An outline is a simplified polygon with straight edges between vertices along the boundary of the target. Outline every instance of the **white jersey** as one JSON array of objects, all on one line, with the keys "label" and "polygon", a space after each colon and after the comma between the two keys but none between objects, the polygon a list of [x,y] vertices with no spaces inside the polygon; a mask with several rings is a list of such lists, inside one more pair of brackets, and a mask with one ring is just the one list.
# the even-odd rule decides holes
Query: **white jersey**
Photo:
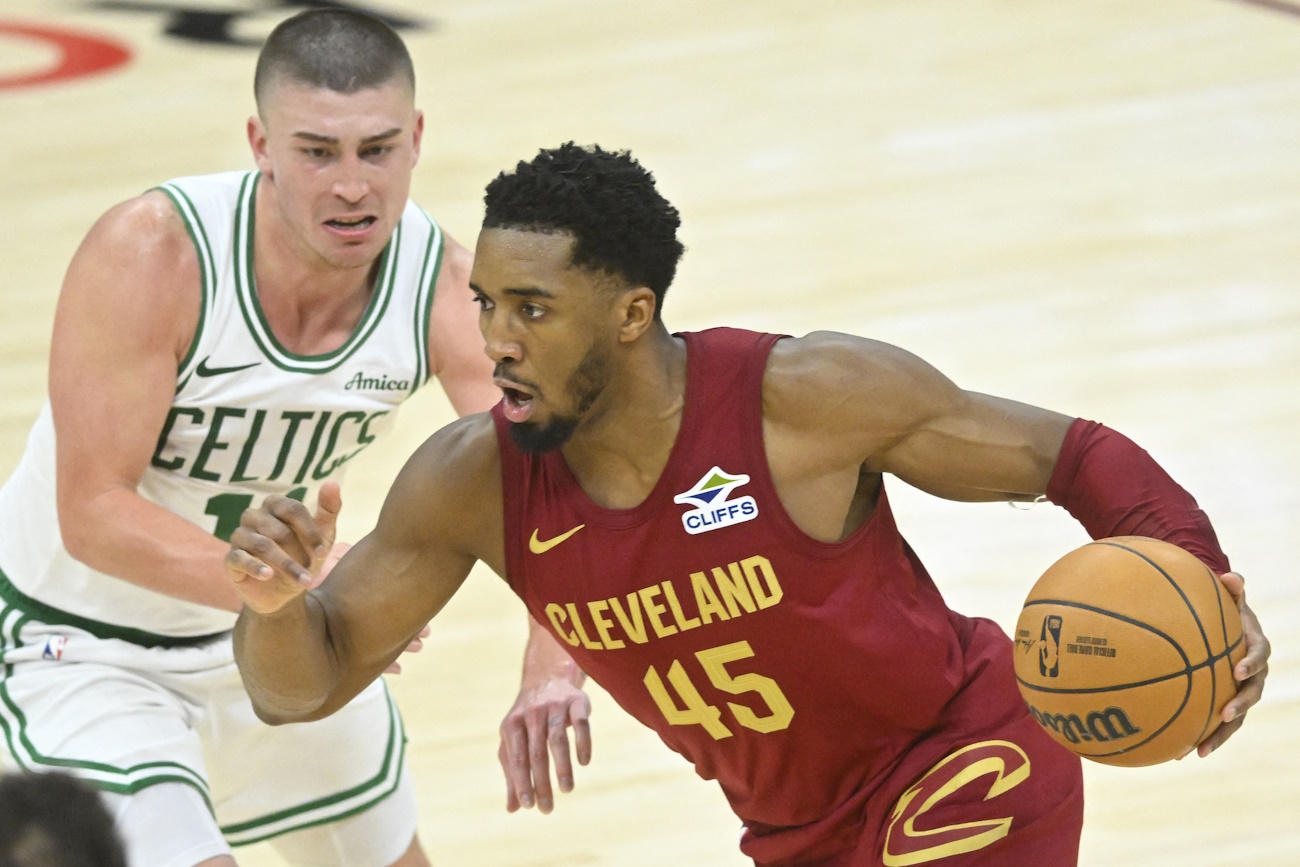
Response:
[{"label": "white jersey", "polygon": [[[422,209],[409,202],[381,260],[372,299],[350,337],[336,351],[314,356],[297,355],[278,344],[260,308],[253,275],[254,194],[260,175],[254,172],[234,172],[172,180],[161,187],[181,213],[197,248],[202,277],[202,305],[195,338],[178,371],[176,393],[155,452],[138,488],[140,494],[227,540],[244,510],[274,492],[312,503],[323,481],[340,478],[348,462],[390,426],[395,408],[428,379],[428,322],[444,243],[440,229]],[[39,609],[94,632],[149,644],[225,631],[233,626],[235,614],[165,596],[99,572],[74,560],[62,545],[55,500],[55,431],[48,402],[31,432],[20,466],[0,491],[0,598],[23,609]]]}]

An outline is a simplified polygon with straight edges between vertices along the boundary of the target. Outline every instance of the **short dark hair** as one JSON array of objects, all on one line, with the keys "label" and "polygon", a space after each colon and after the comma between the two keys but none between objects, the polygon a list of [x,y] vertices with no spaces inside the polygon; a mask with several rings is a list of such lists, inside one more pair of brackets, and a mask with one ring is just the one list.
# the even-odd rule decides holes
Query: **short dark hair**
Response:
[{"label": "short dark hair", "polygon": [[404,42],[392,27],[378,18],[354,10],[333,8],[312,8],[293,15],[274,28],[261,49],[254,77],[254,93],[260,112],[264,95],[271,81],[280,77],[311,86],[348,94],[367,88],[378,87],[400,77],[414,92],[415,82],[413,63]]},{"label": "short dark hair", "polygon": [[89,783],[63,772],[29,773],[11,772],[0,774],[0,867],[127,867],[123,844],[98,790]]},{"label": "short dark hair", "polygon": [[660,314],[664,297],[685,247],[675,237],[681,221],[678,210],[657,191],[653,175],[639,164],[628,151],[606,151],[598,145],[579,146],[569,142],[557,148],[541,150],[530,162],[519,162],[513,173],[502,172],[486,187],[484,228],[506,228],[573,235],[571,264],[618,277],[633,286],[647,286],[657,295],[656,319]]}]

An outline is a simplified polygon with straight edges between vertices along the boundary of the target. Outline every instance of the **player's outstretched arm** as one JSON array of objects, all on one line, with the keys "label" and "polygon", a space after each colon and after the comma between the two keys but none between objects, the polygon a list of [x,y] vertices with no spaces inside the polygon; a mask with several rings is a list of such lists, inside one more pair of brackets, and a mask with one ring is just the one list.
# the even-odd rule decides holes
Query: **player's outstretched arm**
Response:
[{"label": "player's outstretched arm", "polygon": [[500,470],[491,418],[474,415],[450,425],[427,440],[407,462],[389,492],[374,530],[354,545],[316,586],[312,564],[330,549],[319,529],[323,522],[294,500],[272,496],[259,508],[246,511],[231,541],[225,564],[245,604],[234,631],[235,657],[255,710],[266,722],[277,723],[322,718],[345,704],[391,664],[454,594],[478,558],[502,569]]},{"label": "player's outstretched arm", "polygon": [[1236,731],[1245,712],[1259,700],[1268,668],[1269,643],[1245,600],[1238,575],[1231,572],[1208,520],[1192,498],[1147,453],[1121,434],[1094,423],[1006,399],[962,390],[924,361],[895,347],[841,334],[817,333],[797,341],[782,341],[775,347],[764,387],[765,437],[779,452],[773,465],[794,466],[806,477],[825,478],[827,486],[859,483],[860,475],[890,473],[931,494],[959,501],[1033,500],[1043,496],[1067,509],[1094,538],[1137,534],[1169,541],[1193,552],[1217,572],[1241,607],[1247,653],[1234,672],[1240,684],[1238,694],[1224,709],[1226,724],[1200,747],[1205,756]]},{"label": "player's outstretched arm", "polygon": [[[561,792],[570,792],[574,787],[573,755],[581,765],[588,765],[591,756],[590,699],[581,688],[586,676],[550,632],[530,617],[528,642],[525,653],[521,686],[518,698],[500,725],[499,759],[506,779],[508,812],[535,806],[543,813],[550,813],[554,803],[550,764],[554,762],[555,779]],[[568,734],[570,726],[573,731],[572,753]]]}]

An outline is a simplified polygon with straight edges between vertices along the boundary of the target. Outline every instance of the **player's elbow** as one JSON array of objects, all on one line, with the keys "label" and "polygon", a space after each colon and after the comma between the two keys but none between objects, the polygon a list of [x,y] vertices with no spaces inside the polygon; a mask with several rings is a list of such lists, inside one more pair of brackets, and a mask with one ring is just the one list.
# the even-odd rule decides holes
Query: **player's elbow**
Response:
[{"label": "player's elbow", "polygon": [[258,719],[267,724],[273,726],[304,722],[312,722],[328,716],[330,711],[325,706],[325,701],[290,701],[281,696],[272,697],[265,694],[256,694],[254,690],[249,690],[249,695],[254,712]]},{"label": "player's elbow", "polygon": [[71,557],[79,562],[86,563],[93,557],[97,547],[96,543],[97,535],[92,515],[85,507],[68,505],[61,496],[57,510],[59,530],[64,548]]},{"label": "player's elbow", "polygon": [[108,522],[121,511],[121,503],[115,499],[115,489],[95,492],[81,489],[72,482],[61,480],[56,492],[56,507],[58,527],[63,545],[68,554],[76,560],[94,568],[102,568],[96,561],[102,557],[108,541],[112,539],[112,529]]}]

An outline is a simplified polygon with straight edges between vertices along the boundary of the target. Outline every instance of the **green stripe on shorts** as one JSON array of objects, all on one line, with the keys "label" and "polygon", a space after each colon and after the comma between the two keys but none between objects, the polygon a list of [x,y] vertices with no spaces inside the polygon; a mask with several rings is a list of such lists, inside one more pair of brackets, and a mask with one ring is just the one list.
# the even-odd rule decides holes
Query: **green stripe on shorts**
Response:
[{"label": "green stripe on shorts", "polygon": [[263,841],[279,835],[341,820],[370,808],[396,791],[401,777],[406,739],[399,712],[385,684],[384,692],[388,707],[390,727],[384,758],[378,771],[373,777],[350,789],[244,822],[221,826],[221,831],[232,846],[243,846]]}]

